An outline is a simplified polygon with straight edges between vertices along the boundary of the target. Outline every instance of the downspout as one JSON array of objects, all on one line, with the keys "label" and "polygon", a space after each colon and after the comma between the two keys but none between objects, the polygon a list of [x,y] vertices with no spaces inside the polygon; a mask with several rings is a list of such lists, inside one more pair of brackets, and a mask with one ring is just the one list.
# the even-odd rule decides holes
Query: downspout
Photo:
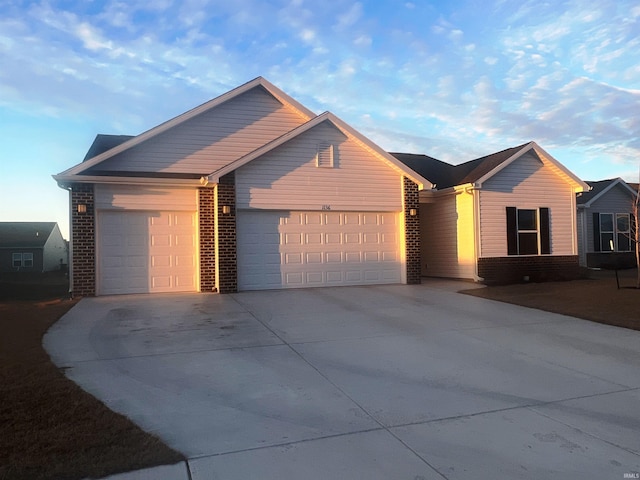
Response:
[{"label": "downspout", "polygon": [[73,296],[73,271],[74,273],[73,264],[73,231],[73,218],[72,191],[71,187],[67,188],[69,197],[69,236],[68,259],[68,264],[67,269],[69,285],[68,289],[69,297],[72,298]]},{"label": "downspout", "polygon": [[484,281],[484,278],[479,276],[478,271],[478,263],[481,245],[480,226],[480,214],[479,191],[480,185],[474,183],[474,184],[465,188],[465,192],[471,194],[473,197],[473,209],[474,213],[473,218],[474,240],[474,281],[480,283]]}]

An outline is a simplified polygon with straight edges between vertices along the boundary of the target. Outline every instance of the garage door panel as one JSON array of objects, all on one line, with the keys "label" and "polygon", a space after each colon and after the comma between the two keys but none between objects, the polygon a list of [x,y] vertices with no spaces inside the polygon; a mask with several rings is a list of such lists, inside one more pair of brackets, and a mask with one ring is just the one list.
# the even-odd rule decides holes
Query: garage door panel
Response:
[{"label": "garage door panel", "polygon": [[238,283],[241,290],[332,285],[354,285],[372,283],[399,283],[401,279],[400,246],[398,242],[397,223],[398,213],[342,212],[287,212],[239,211],[237,219],[238,245]]},{"label": "garage door panel", "polygon": [[197,254],[196,217],[195,212],[116,211],[98,211],[98,294],[108,294],[196,291],[197,287]]}]

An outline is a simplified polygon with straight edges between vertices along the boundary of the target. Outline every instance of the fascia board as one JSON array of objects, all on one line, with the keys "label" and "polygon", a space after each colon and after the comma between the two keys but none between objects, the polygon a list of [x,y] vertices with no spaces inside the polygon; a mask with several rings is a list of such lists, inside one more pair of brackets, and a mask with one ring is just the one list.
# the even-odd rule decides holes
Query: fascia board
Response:
[{"label": "fascia board", "polygon": [[60,175],[52,176],[62,189],[67,185],[77,183],[112,184],[135,185],[151,185],[168,186],[191,187],[201,187],[206,186],[208,187],[213,186],[203,178],[197,179],[183,179],[161,178],[137,177],[109,176]]}]

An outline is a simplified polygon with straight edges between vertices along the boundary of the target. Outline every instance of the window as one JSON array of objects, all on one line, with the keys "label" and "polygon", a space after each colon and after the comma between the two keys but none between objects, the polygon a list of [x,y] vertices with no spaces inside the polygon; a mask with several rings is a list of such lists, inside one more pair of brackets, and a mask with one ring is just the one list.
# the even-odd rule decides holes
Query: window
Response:
[{"label": "window", "polygon": [[631,239],[632,225],[634,219],[629,213],[593,213],[593,219],[594,241],[594,251],[599,252],[624,252],[631,251],[632,245]]},{"label": "window", "polygon": [[33,268],[33,253],[12,253],[12,264],[13,268]]},{"label": "window", "polygon": [[317,167],[333,168],[334,164],[334,146],[331,144],[319,144],[317,147],[316,159],[316,163]]},{"label": "window", "polygon": [[23,267],[28,268],[32,268],[33,266],[33,253],[23,253],[22,256]]},{"label": "window", "polygon": [[519,209],[515,207],[506,207],[507,221],[507,246],[509,255],[529,255],[550,254],[550,216],[548,208],[530,209]]}]

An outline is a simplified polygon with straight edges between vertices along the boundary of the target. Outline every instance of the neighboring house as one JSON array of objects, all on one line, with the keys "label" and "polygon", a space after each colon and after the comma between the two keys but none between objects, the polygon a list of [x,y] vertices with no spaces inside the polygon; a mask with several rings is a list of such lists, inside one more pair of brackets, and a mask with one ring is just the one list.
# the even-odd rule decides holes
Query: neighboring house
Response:
[{"label": "neighboring house", "polygon": [[498,283],[575,278],[578,274],[578,251],[576,233],[576,193],[586,191],[589,187],[533,141],[516,147],[454,166],[424,155],[393,153],[402,162],[435,184],[435,189],[420,191],[421,257],[421,274],[429,276],[471,279],[488,283]]},{"label": "neighboring house", "polygon": [[77,295],[135,293],[216,291],[224,293],[240,290],[343,285],[359,285],[420,282],[418,191],[433,188],[429,181],[386,152],[332,114],[316,115],[261,77],[135,137],[98,135],[84,161],[54,177],[60,186],[71,191],[72,292]]},{"label": "neighboring house", "polygon": [[599,181],[589,181],[590,191],[577,194],[577,198],[578,220],[577,218],[580,265],[595,268],[618,268],[635,266],[635,255],[633,243],[631,237],[635,227],[635,219],[633,215],[633,205],[638,190],[619,178]]},{"label": "neighboring house", "polygon": [[68,262],[68,256],[67,245],[61,234],[59,227],[56,222],[0,222],[0,272],[43,272],[56,271],[65,268]]}]

